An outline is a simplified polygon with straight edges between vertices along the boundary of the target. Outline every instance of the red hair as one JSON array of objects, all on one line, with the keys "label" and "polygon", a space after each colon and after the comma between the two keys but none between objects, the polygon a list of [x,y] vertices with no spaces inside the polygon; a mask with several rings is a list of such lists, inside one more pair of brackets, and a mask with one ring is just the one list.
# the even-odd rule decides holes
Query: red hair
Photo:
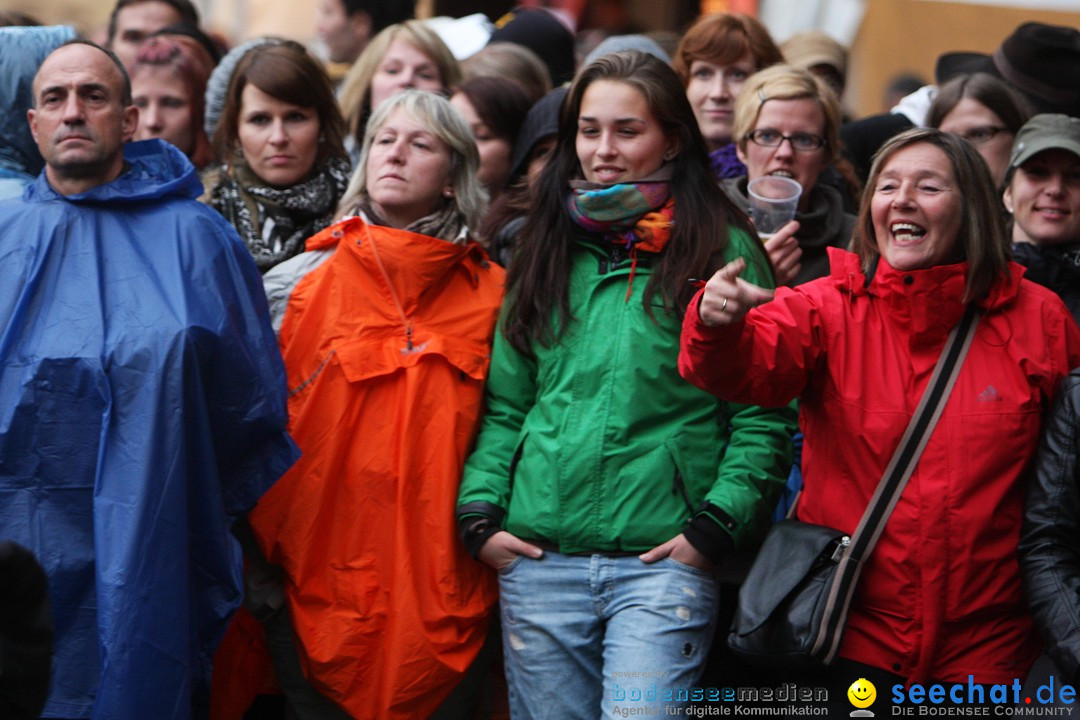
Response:
[{"label": "red hair", "polygon": [[755,71],[784,61],[782,53],[765,28],[756,18],[740,13],[717,13],[702,16],[687,30],[679,44],[672,63],[685,87],[690,81],[689,69],[695,59],[722,65],[733,63],[749,53],[753,59]]},{"label": "red hair", "polygon": [[188,154],[192,164],[200,170],[210,162],[212,155],[209,141],[204,128],[205,94],[207,83],[214,66],[213,61],[206,49],[194,39],[181,35],[155,35],[146,40],[140,47],[132,71],[133,77],[141,67],[169,67],[188,89],[192,109],[191,118],[193,129],[193,146]]}]

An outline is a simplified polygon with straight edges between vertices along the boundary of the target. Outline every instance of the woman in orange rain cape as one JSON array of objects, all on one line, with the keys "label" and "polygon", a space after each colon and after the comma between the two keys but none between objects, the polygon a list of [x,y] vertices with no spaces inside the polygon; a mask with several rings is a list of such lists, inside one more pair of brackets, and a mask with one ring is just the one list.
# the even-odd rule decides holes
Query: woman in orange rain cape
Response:
[{"label": "woman in orange rain cape", "polygon": [[265,278],[290,384],[290,429],[303,454],[296,466],[266,494],[249,518],[256,542],[268,561],[282,569],[285,604],[275,618],[290,617],[303,676],[299,695],[282,662],[274,620],[265,624],[279,683],[289,703],[302,708],[314,691],[357,718],[422,718],[435,711],[459,682],[481,648],[496,595],[493,573],[469,557],[457,538],[453,510],[462,467],[478,421],[495,322],[502,295],[503,273],[467,235],[484,207],[483,193],[476,179],[477,153],[470,130],[443,98],[411,90],[393,98],[375,112],[364,140],[361,162],[341,207],[349,217],[308,240],[307,252],[274,268]]}]

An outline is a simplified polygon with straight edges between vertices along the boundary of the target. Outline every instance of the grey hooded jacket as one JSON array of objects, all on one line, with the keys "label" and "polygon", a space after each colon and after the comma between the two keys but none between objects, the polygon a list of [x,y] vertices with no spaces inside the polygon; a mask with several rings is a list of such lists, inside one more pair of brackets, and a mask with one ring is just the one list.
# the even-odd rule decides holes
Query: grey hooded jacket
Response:
[{"label": "grey hooded jacket", "polygon": [[0,114],[0,199],[20,195],[25,186],[31,183],[45,164],[31,135],[26,112],[32,105],[32,87],[33,79],[42,62],[57,46],[77,36],[74,29],[68,26],[48,27],[0,27],[0,106],[9,110]]}]

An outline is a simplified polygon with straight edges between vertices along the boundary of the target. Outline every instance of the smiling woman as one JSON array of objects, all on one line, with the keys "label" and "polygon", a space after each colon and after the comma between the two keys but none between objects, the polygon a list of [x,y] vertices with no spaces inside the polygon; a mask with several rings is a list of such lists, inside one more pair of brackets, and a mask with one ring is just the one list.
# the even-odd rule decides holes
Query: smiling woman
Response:
[{"label": "smiling woman", "polygon": [[204,180],[209,192],[204,199],[234,225],[263,272],[302,251],[306,239],[328,225],[347,182],[349,165],[342,144],[343,124],[326,71],[299,45],[285,40],[253,47],[240,59],[230,78],[222,116],[211,141],[219,165]]},{"label": "smiling woman", "polygon": [[719,180],[744,174],[742,165],[735,156],[732,140],[736,98],[747,79],[757,71],[783,61],[783,55],[763,25],[755,18],[739,13],[716,13],[701,16],[684,34],[673,59],[673,66],[680,77],[709,150],[714,171]]},{"label": "smiling woman", "polygon": [[880,255],[896,270],[916,270],[961,261],[963,253],[957,242],[962,216],[962,193],[948,158],[942,150],[929,144],[907,146],[897,151],[883,168],[873,189],[870,212]]},{"label": "smiling woman", "polygon": [[1003,202],[1012,217],[1013,256],[1028,269],[1028,278],[1055,291],[1064,301],[1080,324],[1080,171],[1080,119],[1060,114],[1039,114],[1028,121],[1018,133],[1007,172]]},{"label": "smiling woman", "polygon": [[797,507],[798,520],[853,533],[914,413],[950,331],[971,306],[978,315],[974,338],[941,415],[871,555],[863,563],[836,664],[799,682],[808,685],[824,684],[840,700],[853,678],[867,678],[879,688],[927,681],[1009,683],[1024,675],[1040,650],[1024,598],[1017,555],[1023,500],[1042,421],[1065,373],[1080,363],[1080,331],[1058,298],[1022,278],[1023,269],[1010,261],[993,184],[985,162],[971,145],[953,134],[918,128],[892,138],[876,155],[856,228],[857,255],[830,248],[831,275],[771,294],[740,278],[741,266],[732,263],[713,276],[685,316],[679,364],[683,377],[729,401],[777,405],[798,397],[803,435],[804,486]]},{"label": "smiling woman", "polygon": [[[771,284],[767,262],[745,219],[719,189],[707,164],[704,140],[677,75],[661,59],[639,52],[616,52],[602,56],[579,72],[563,103],[555,147],[530,192],[535,199],[517,244],[507,284],[508,302],[492,353],[486,412],[475,450],[466,463],[457,509],[465,547],[499,573],[506,671],[513,717],[529,717],[540,707],[545,717],[589,719],[612,716],[620,688],[612,681],[626,668],[664,668],[671,685],[692,686],[700,676],[716,622],[718,588],[713,569],[738,543],[751,539],[790,468],[793,410],[724,405],[679,379],[675,364],[679,319],[694,291],[689,279],[706,276],[724,261],[741,257],[755,283]],[[665,706],[653,695],[650,710]]]},{"label": "smiling woman", "polygon": [[355,153],[362,141],[365,128],[371,113],[388,98],[401,91],[413,88],[442,94],[462,79],[460,65],[436,33],[421,21],[411,20],[387,27],[374,37],[351,68],[342,83],[340,101],[347,125],[349,153]]}]

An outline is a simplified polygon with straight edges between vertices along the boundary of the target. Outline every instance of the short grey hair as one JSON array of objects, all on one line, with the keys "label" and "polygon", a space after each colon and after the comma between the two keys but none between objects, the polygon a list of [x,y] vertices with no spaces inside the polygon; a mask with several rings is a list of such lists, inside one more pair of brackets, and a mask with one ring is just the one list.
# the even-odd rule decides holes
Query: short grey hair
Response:
[{"label": "short grey hair", "polygon": [[487,192],[478,179],[479,155],[472,131],[458,112],[447,99],[434,93],[411,89],[392,96],[382,103],[373,113],[366,127],[358,163],[339,206],[339,216],[353,212],[361,199],[367,197],[367,162],[374,137],[395,110],[400,109],[434,135],[449,148],[451,157],[450,182],[453,189],[453,201],[464,219],[466,227],[475,233],[487,208],[488,198]]}]

